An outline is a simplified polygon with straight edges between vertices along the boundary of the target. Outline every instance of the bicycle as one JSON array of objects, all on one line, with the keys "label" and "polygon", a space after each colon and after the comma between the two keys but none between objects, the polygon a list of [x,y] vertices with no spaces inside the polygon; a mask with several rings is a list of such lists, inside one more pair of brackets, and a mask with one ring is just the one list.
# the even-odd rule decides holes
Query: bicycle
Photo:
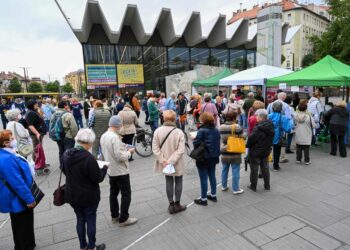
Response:
[{"label": "bicycle", "polygon": [[152,155],[153,154],[152,149],[152,143],[153,135],[149,130],[142,128],[137,128],[136,130],[136,134],[133,140],[133,146],[135,146],[135,151],[139,156],[144,157],[148,157]]}]

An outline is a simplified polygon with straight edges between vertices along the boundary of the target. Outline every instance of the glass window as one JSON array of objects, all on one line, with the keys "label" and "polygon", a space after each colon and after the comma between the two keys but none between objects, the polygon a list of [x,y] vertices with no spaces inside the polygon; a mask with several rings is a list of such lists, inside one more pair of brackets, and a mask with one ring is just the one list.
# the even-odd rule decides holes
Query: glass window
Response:
[{"label": "glass window", "polygon": [[142,64],[142,47],[138,46],[125,46],[120,45],[116,46],[116,52],[118,60],[117,61],[118,64]]},{"label": "glass window", "polygon": [[155,90],[164,91],[165,81],[165,76],[168,75],[167,62],[167,53],[165,47],[160,47],[146,46],[143,48],[144,66],[145,86],[147,90]]},{"label": "glass window", "polygon": [[182,72],[187,71],[190,69],[189,60],[189,48],[177,48],[173,47],[168,49],[168,55],[169,73],[170,75]]},{"label": "glass window", "polygon": [[252,50],[248,50],[247,53],[247,66],[248,70],[250,68],[256,67],[256,51]]},{"label": "glass window", "polygon": [[226,67],[228,66],[229,50],[227,49],[211,49],[211,54],[209,62],[210,65],[215,66]]},{"label": "glass window", "polygon": [[288,17],[288,21],[291,21],[291,14],[289,12]]},{"label": "glass window", "polygon": [[234,69],[235,72],[240,71],[242,71],[244,68],[244,59],[245,51],[243,50],[237,50],[231,49],[230,52],[230,68]]},{"label": "glass window", "polygon": [[191,69],[193,69],[195,65],[199,64],[202,65],[208,65],[209,63],[210,49],[208,48],[191,48]]},{"label": "glass window", "polygon": [[83,47],[84,52],[84,56],[86,64],[115,64],[115,61],[114,46],[110,45],[98,45],[84,44]]}]

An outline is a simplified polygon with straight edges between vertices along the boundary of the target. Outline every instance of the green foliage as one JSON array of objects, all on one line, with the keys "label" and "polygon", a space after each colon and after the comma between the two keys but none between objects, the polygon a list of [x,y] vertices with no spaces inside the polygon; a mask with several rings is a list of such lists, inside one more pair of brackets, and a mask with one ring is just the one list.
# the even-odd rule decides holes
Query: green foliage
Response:
[{"label": "green foliage", "polygon": [[57,81],[53,82],[50,82],[46,84],[45,89],[46,92],[59,92],[59,82]]},{"label": "green foliage", "polygon": [[302,60],[302,66],[303,68],[311,65],[314,63],[315,63],[315,58],[314,54],[307,54],[309,55],[305,55]]},{"label": "green foliage", "polygon": [[74,90],[72,86],[68,81],[64,86],[61,87],[61,92],[64,93],[70,93],[74,92]]},{"label": "green foliage", "polygon": [[37,82],[33,82],[29,84],[28,88],[28,92],[35,93],[42,92],[43,89],[41,84]]},{"label": "green foliage", "polygon": [[20,83],[17,77],[14,77],[11,81],[10,79],[10,83],[15,83],[20,84]]},{"label": "green foliage", "polygon": [[329,25],[326,32],[325,31],[321,37],[314,36],[310,37],[310,41],[313,43],[314,49],[315,59],[316,61],[322,58],[327,55],[330,55],[334,57],[347,64],[350,64],[350,12],[346,10],[350,10],[350,1],[346,0],[328,0],[327,2],[330,7],[330,13],[333,17],[333,21]]},{"label": "green foliage", "polygon": [[8,91],[11,93],[20,93],[21,91],[21,85],[18,80],[17,78],[17,81],[13,81],[12,79],[8,87]]}]

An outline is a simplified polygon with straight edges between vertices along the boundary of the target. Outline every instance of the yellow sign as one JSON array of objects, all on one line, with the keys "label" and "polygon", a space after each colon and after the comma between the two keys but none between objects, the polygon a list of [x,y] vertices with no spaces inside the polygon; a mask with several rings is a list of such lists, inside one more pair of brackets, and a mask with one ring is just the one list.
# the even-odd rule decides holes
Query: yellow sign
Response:
[{"label": "yellow sign", "polygon": [[145,84],[144,83],[144,78],[143,65],[141,64],[118,64],[117,67],[118,80],[119,84],[139,85]]}]

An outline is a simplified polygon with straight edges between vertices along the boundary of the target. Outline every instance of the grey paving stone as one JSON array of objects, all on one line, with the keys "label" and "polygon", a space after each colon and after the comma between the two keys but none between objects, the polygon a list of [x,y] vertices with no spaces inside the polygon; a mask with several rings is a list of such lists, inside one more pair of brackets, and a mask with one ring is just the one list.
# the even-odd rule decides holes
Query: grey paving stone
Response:
[{"label": "grey paving stone", "polygon": [[253,205],[254,207],[268,215],[274,218],[280,217],[283,215],[289,214],[294,211],[303,207],[303,206],[289,199],[280,196],[269,199],[266,199]]},{"label": "grey paving stone", "polygon": [[350,212],[350,192],[346,192],[332,198],[325,200],[325,202],[333,206],[348,212]]},{"label": "grey paving stone", "polygon": [[326,233],[341,241],[345,242],[345,243],[350,245],[350,226],[348,226],[342,223],[338,222],[322,230]]},{"label": "grey paving stone", "polygon": [[284,216],[273,221],[258,227],[257,228],[258,230],[270,238],[274,240],[281,237],[291,233],[305,226],[305,224],[294,218],[290,216]]},{"label": "grey paving stone", "polygon": [[261,212],[255,208],[251,207],[246,207],[235,211],[224,214],[222,216],[218,217],[220,221],[222,221],[227,227],[231,228],[234,232],[239,233],[250,229],[270,221],[273,219],[271,217]]},{"label": "grey paving stone", "polygon": [[344,184],[349,185],[350,185],[350,174],[346,174],[342,176],[341,176],[335,179],[338,181]]},{"label": "grey paving stone", "polygon": [[344,245],[344,246],[337,248],[337,250],[350,250],[350,246],[348,245]]},{"label": "grey paving stone", "polygon": [[322,192],[318,190],[314,189],[310,187],[304,187],[306,188],[299,189],[284,195],[284,196],[289,198],[298,203],[303,205],[308,206],[312,205],[320,201],[326,200],[332,197],[331,195]]},{"label": "grey paving stone", "polygon": [[312,186],[312,188],[314,188],[328,194],[333,195],[337,195],[339,194],[350,190],[350,186],[348,185],[343,184],[338,181],[339,182],[332,180],[327,180],[329,181],[322,182]]},{"label": "grey paving stone", "polygon": [[313,225],[315,225],[321,228],[323,228],[335,223],[340,220],[350,215],[348,212],[336,208],[327,204],[321,202],[314,205],[307,207],[301,208],[293,212],[293,214],[297,215],[297,216],[302,218],[309,222]]},{"label": "grey paving stone", "polygon": [[253,245],[239,235],[234,235],[236,236],[226,238],[215,243],[209,245],[205,247],[201,248],[201,250],[215,250],[219,249],[226,250],[252,250],[259,249]]},{"label": "grey paving stone", "polygon": [[243,233],[243,236],[248,239],[248,240],[252,242],[257,246],[259,246],[259,247],[268,243],[272,241],[273,240],[260,231],[258,229],[254,228],[255,229],[252,229]]},{"label": "grey paving stone", "polygon": [[300,237],[293,234],[289,234],[289,235],[282,237],[277,240],[262,246],[262,249],[267,250],[314,250],[321,249],[305,240]]},{"label": "grey paving stone", "polygon": [[309,227],[306,227],[294,233],[301,237],[317,246],[322,249],[326,250],[330,250],[335,249],[341,246],[340,242],[328,236],[313,229]]}]

